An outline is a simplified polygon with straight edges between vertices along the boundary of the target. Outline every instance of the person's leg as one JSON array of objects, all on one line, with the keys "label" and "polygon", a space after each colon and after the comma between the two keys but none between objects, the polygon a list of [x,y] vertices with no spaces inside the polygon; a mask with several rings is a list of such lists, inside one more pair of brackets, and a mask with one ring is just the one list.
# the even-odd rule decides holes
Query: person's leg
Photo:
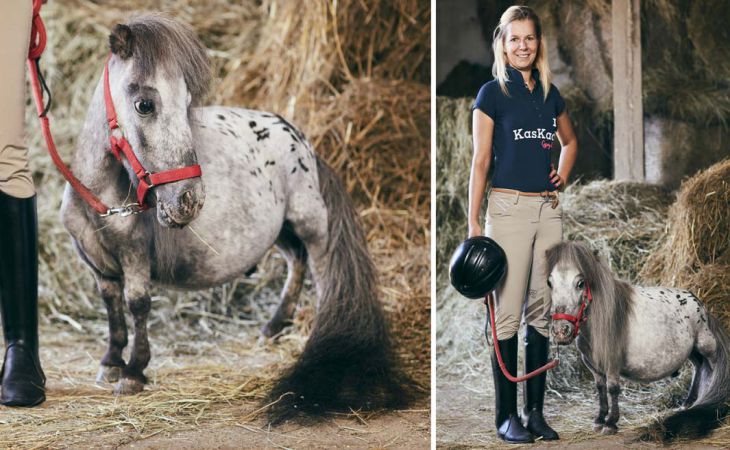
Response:
[{"label": "person's leg", "polygon": [[[528,199],[508,194],[492,193],[489,198],[489,204],[487,214],[486,235],[492,238],[504,249],[507,259],[507,271],[503,281],[496,291],[495,300],[495,322],[500,353],[507,369],[512,375],[516,376],[518,356],[517,335],[528,281],[529,267],[531,262],[532,246],[536,225],[533,219],[534,212]],[[516,401],[517,385],[506,378],[501,371],[495,354],[492,354],[492,363],[495,391],[495,423],[499,438],[512,443],[524,443],[533,441],[532,435],[523,427],[518,418]]]},{"label": "person's leg", "polygon": [[[510,443],[526,443],[533,442],[533,436],[522,424],[517,413],[517,384],[507,379],[501,371],[496,355],[493,351],[492,358],[492,367],[495,390],[495,421],[498,437],[503,440]],[[516,334],[510,338],[498,341],[501,356],[506,368],[512,375],[516,374],[518,359],[518,338]]]},{"label": "person's leg", "polygon": [[28,163],[28,153],[24,135],[25,85],[25,69],[29,45],[32,14],[32,1],[27,1],[5,2],[0,19],[0,61],[3,61],[3,81],[0,85],[0,153],[0,191],[15,198],[28,198],[33,196],[35,192]]},{"label": "person's leg", "polygon": [[38,357],[38,310],[37,306],[38,276],[37,222],[35,197],[19,199],[0,192],[0,263],[0,306],[6,349],[2,372],[2,392],[0,396],[0,403],[9,406],[33,406],[45,401],[44,390],[45,380]]},{"label": "person's leg", "polygon": [[2,391],[0,403],[11,406],[31,406],[45,401],[44,390],[45,379],[38,358],[37,308],[38,270],[37,227],[35,192],[28,163],[28,153],[25,145],[23,128],[25,91],[25,63],[28,51],[32,10],[32,1],[16,1],[4,6],[0,21],[0,57],[4,62],[3,81],[0,85],[0,102],[3,106],[0,110],[0,308],[6,347],[2,373]]},{"label": "person's leg", "polygon": [[[525,349],[525,374],[533,371],[547,363],[549,347],[549,320],[548,315],[551,307],[550,292],[547,285],[547,277],[545,261],[545,251],[562,240],[562,210],[559,206],[555,209],[551,208],[550,203],[544,203],[541,210],[539,227],[536,234],[528,295],[525,307],[524,319],[526,324]],[[533,434],[541,437],[545,440],[556,440],[560,437],[545,421],[543,414],[544,398],[547,372],[545,372],[537,376],[527,380],[524,391],[524,400],[523,419],[525,427]]]}]

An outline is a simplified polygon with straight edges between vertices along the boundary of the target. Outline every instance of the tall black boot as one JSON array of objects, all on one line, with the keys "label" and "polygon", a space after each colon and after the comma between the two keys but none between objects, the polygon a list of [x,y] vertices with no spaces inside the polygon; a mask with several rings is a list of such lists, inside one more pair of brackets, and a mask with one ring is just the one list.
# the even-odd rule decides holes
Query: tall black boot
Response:
[{"label": "tall black boot", "polygon": [[0,192],[0,308],[6,348],[2,371],[2,392],[0,402],[7,406],[36,406],[45,400],[45,379],[38,356],[38,255],[36,201],[35,197],[19,199]]},{"label": "tall black boot", "polygon": [[[522,417],[525,426],[533,435],[538,436],[545,440],[558,440],[559,436],[546,422],[543,415],[543,408],[547,371],[527,380],[524,391],[525,404]],[[531,326],[527,325],[525,341],[525,374],[535,370],[547,363],[549,347],[549,339],[543,336]]]},{"label": "tall black boot", "polygon": [[[495,421],[498,437],[509,443],[533,443],[533,436],[523,426],[519,419],[516,402],[517,392],[517,384],[508,380],[503,374],[499,366],[496,355],[493,351],[492,360],[492,366],[495,389]],[[511,338],[498,341],[501,357],[511,375],[516,375],[517,365],[517,357],[518,339],[516,335]]]}]

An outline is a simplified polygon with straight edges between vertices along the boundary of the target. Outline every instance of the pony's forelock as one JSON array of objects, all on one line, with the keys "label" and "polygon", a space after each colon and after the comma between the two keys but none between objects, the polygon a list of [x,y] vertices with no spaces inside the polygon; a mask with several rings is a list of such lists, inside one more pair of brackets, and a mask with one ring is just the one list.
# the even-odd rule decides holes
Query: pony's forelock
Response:
[{"label": "pony's forelock", "polygon": [[136,16],[127,25],[134,35],[132,57],[134,61],[134,69],[139,77],[144,78],[154,77],[157,67],[164,66],[167,70],[183,76],[192,98],[192,105],[199,105],[207,95],[211,81],[211,66],[205,48],[192,28],[163,14],[155,13]]}]

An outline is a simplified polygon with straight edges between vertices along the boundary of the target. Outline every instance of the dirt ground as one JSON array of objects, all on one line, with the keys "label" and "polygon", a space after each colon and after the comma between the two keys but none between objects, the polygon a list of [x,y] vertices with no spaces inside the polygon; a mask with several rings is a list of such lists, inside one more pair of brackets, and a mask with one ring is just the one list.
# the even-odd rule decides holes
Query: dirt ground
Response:
[{"label": "dirt ground", "polygon": [[427,410],[413,410],[411,411],[400,411],[363,421],[354,421],[350,419],[336,419],[310,427],[287,425],[274,429],[262,428],[261,423],[221,427],[156,436],[117,447],[121,449],[129,449],[160,450],[172,448],[183,450],[204,448],[221,450],[226,449],[254,448],[259,449],[307,448],[318,449],[344,448],[411,449],[430,449],[429,415]]},{"label": "dirt ground", "polygon": [[190,336],[186,339],[177,335],[174,328],[157,327],[150,335],[153,357],[147,372],[150,382],[142,394],[130,397],[114,397],[111,384],[97,384],[95,380],[99,360],[106,348],[106,331],[104,322],[80,322],[82,332],[59,323],[41,328],[41,359],[47,378],[47,402],[36,408],[0,408],[0,448],[129,448],[141,449],[325,448],[388,448],[425,449],[430,447],[430,428],[429,399],[424,399],[407,410],[375,414],[362,413],[337,416],[309,426],[288,423],[274,428],[268,427],[261,411],[261,401],[272,376],[291,361],[291,354],[275,343],[259,343],[256,327],[215,327],[213,335]]}]

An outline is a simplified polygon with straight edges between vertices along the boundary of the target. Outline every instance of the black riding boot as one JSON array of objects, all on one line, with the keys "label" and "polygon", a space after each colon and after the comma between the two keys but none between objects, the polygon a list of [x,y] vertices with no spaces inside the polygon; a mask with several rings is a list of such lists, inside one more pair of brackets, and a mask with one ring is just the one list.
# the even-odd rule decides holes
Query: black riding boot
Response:
[{"label": "black riding boot", "polygon": [[[527,380],[524,391],[525,405],[522,418],[525,426],[533,435],[541,437],[545,440],[558,440],[559,436],[546,422],[543,415],[543,407],[547,372],[543,373]],[[547,363],[549,347],[549,339],[543,336],[531,326],[527,325],[525,341],[525,374],[535,370]]]},{"label": "black riding boot", "polygon": [[36,201],[35,197],[19,199],[0,192],[0,308],[6,348],[2,371],[2,392],[0,402],[7,406],[36,406],[45,400],[44,388],[45,380],[38,356],[38,311],[37,304],[38,282],[38,255]]},{"label": "black riding boot", "polygon": [[[495,389],[495,421],[498,436],[503,440],[509,443],[533,443],[533,436],[523,426],[517,413],[517,384],[508,380],[503,374],[499,366],[496,354],[492,354],[492,366]],[[516,335],[511,338],[498,341],[501,355],[506,367],[511,374],[515,376],[517,369],[517,357],[518,339]]]}]

